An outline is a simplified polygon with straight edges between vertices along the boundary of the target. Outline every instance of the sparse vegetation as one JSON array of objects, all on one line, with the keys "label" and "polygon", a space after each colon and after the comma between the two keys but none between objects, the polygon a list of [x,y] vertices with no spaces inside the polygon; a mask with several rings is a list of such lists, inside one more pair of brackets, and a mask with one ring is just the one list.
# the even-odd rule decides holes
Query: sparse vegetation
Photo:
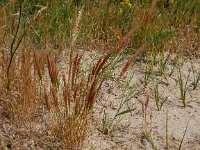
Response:
[{"label": "sparse vegetation", "polygon": [[[52,1],[44,0],[2,0],[0,4],[0,113],[0,149],[44,149],[67,149],[72,150],[93,148],[94,149],[115,149],[111,145],[107,147],[97,146],[99,135],[106,136],[108,141],[115,141],[115,146],[122,149],[136,149],[141,148],[148,149],[148,144],[143,141],[148,141],[153,149],[184,149],[188,149],[187,144],[193,143],[192,148],[199,149],[197,141],[188,142],[185,146],[183,141],[192,141],[187,138],[186,131],[191,137],[193,131],[188,128],[195,126],[198,119],[199,102],[198,98],[200,77],[199,69],[200,43],[200,0],[115,0],[106,0],[102,1],[92,0],[56,0]],[[182,124],[186,126],[183,138],[179,133]],[[190,121],[190,127],[184,120],[191,116],[195,119]],[[172,124],[180,125],[179,129],[171,130]],[[142,135],[143,139],[139,143],[138,136],[134,140],[134,135]],[[200,137],[198,132],[199,128],[195,127],[195,135]],[[182,109],[178,106],[188,106],[189,101],[191,107]],[[163,123],[166,129],[165,136],[162,132]],[[105,99],[106,94],[111,94],[111,98]],[[116,125],[121,127],[113,132]],[[193,57],[191,65],[186,65]],[[182,104],[177,103],[177,99],[181,99]],[[125,138],[119,142],[117,137]],[[167,109],[167,118],[162,120],[166,114]],[[181,144],[177,147],[176,140]],[[102,109],[101,103],[105,103]],[[98,114],[103,112],[103,116]],[[159,137],[158,142],[155,137]]]},{"label": "sparse vegetation", "polygon": [[128,113],[130,113],[136,109],[134,108],[128,108],[124,110],[122,110],[123,106],[129,101],[130,101],[133,96],[133,94],[132,96],[130,92],[126,98],[121,101],[113,118],[110,118],[110,117],[105,111],[104,109],[103,116],[101,126],[101,127],[97,129],[104,134],[106,134],[106,135],[110,133],[115,130],[116,126],[118,125],[120,121],[120,117]]},{"label": "sparse vegetation", "polygon": [[188,82],[190,75],[190,71],[188,74],[186,78],[186,80],[184,84],[184,80],[182,76],[181,70],[179,67],[178,71],[179,75],[178,78],[178,82],[180,91],[181,99],[183,106],[186,107],[188,102],[187,103],[186,95],[188,88]]},{"label": "sparse vegetation", "polygon": [[155,101],[155,102],[157,110],[160,111],[162,107],[167,100],[168,97],[164,98],[161,102],[161,98],[159,94],[159,90],[157,80],[154,86],[154,92],[153,90],[154,94],[153,93]]}]

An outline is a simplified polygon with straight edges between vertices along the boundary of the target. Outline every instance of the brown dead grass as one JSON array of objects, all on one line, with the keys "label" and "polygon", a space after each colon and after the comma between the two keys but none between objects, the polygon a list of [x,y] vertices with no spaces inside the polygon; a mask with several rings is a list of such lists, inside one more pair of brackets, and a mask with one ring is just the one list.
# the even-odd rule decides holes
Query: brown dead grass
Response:
[{"label": "brown dead grass", "polygon": [[[56,140],[59,144],[58,148],[71,149],[81,149],[86,136],[93,109],[98,97],[102,84],[109,77],[105,70],[112,60],[119,56],[129,41],[141,28],[144,29],[149,25],[154,18],[155,6],[156,1],[154,0],[143,15],[141,11],[140,7],[136,5],[135,8],[138,15],[132,29],[123,37],[121,37],[115,49],[107,53],[98,59],[96,63],[89,70],[86,75],[82,75],[82,65],[81,63],[83,55],[76,51],[75,43],[78,35],[80,21],[83,9],[81,10],[74,24],[74,28],[72,30],[71,40],[69,51],[69,63],[68,61],[66,71],[60,70],[59,59],[62,52],[60,50],[57,55],[48,50],[50,45],[47,37],[46,40],[46,49],[40,51],[30,43],[31,46],[27,48],[26,44],[26,40],[22,43],[17,52],[13,58],[10,70],[10,83],[12,87],[10,91],[5,88],[7,78],[6,77],[8,64],[10,59],[10,53],[7,46],[10,44],[4,35],[7,33],[3,30],[4,26],[4,19],[0,19],[1,28],[0,29],[1,36],[0,41],[0,51],[0,88],[1,100],[3,100],[2,106],[12,113],[12,123],[19,127],[21,125],[26,127],[28,133],[33,133],[33,129],[34,123],[39,115],[44,115],[47,119],[48,128],[45,129],[47,130],[45,137],[51,135],[50,139],[50,143],[48,143],[48,138],[46,138],[45,144],[49,146]],[[195,56],[200,42],[198,36],[195,31],[195,27],[191,26],[190,28],[184,29],[181,28],[174,38],[168,42],[164,41],[157,47],[168,49],[172,51],[183,51]],[[145,42],[141,42],[135,52],[133,52],[129,59],[121,70],[120,75],[121,76],[126,72],[136,58],[142,53],[145,48],[150,49]],[[15,30],[14,18],[8,18],[8,26]],[[188,49],[188,46],[192,46],[193,50],[189,52],[183,49]],[[148,103],[142,104],[142,111],[144,112],[147,104]],[[0,9],[3,15],[6,10]],[[17,40],[20,40],[22,32]],[[35,20],[37,16],[36,16],[31,19]],[[155,23],[159,24],[158,19]],[[64,47],[62,42],[59,44]],[[12,32],[10,30],[6,32]]]}]

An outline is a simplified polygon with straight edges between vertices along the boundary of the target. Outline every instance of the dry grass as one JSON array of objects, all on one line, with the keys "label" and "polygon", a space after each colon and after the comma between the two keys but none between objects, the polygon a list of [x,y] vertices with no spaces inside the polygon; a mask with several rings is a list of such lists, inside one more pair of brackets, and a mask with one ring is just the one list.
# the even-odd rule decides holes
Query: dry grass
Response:
[{"label": "dry grass", "polygon": [[[151,4],[144,6],[136,1],[131,8],[134,9],[122,8],[122,6],[112,3],[113,7],[109,7],[109,1],[104,2],[98,2],[98,10],[104,9],[102,14],[91,7],[95,4],[91,2],[87,1],[85,6],[80,11],[76,11],[75,15],[70,19],[74,19],[70,25],[70,37],[64,41],[66,34],[57,33],[54,38],[50,36],[55,33],[56,28],[51,27],[48,23],[51,19],[45,21],[45,14],[48,19],[50,8],[53,8],[53,3],[42,6],[35,13],[31,12],[26,16],[21,2],[19,12],[15,10],[18,4],[13,1],[9,1],[9,8],[1,6],[0,12],[4,17],[0,19],[0,92],[3,103],[13,114],[14,122],[24,126],[31,131],[36,120],[36,116],[43,115],[47,116],[47,124],[51,127],[46,129],[52,133],[50,139],[59,143],[58,148],[70,149],[82,149],[84,141],[86,137],[90,119],[101,88],[103,83],[112,75],[113,68],[111,67],[119,55],[120,57],[124,52],[131,55],[123,65],[119,76],[123,76],[140,54],[147,55],[152,55],[154,47],[157,50],[156,53],[161,51],[168,50],[172,52],[177,51],[180,53],[188,53],[196,56],[199,43],[199,36],[196,31],[197,29],[195,20],[196,15],[188,19],[188,14],[183,15],[183,20],[180,24],[177,19],[174,26],[177,31],[172,30],[169,20],[164,17],[159,17],[159,15],[171,15],[177,10],[178,6],[174,4],[169,11],[157,8],[157,1],[153,0]],[[84,55],[80,53],[76,48],[80,47],[95,47],[101,49],[102,44],[104,49],[111,46],[113,50],[105,51],[105,55],[101,56],[92,66],[87,73],[83,74],[83,68],[82,63]],[[67,52],[69,57],[65,70],[61,70],[59,61],[65,47],[70,47]],[[142,112],[146,122],[146,115],[149,99],[148,97],[146,102],[142,104]],[[188,44],[183,41],[188,41],[192,46],[194,51],[189,52],[183,49],[188,49]],[[58,52],[51,48],[58,45]],[[57,44],[53,39],[56,37],[60,40]],[[25,17],[29,23],[22,22]],[[64,27],[57,27],[62,31]],[[103,22],[98,18],[103,17]],[[132,51],[126,50],[133,47]],[[47,34],[42,36],[43,31]],[[118,8],[123,11],[119,13]],[[55,14],[60,13],[55,10]],[[130,22],[127,26],[126,21]],[[41,40],[32,40],[37,38]],[[106,6],[107,10],[102,7]],[[108,16],[104,17],[107,12]],[[185,26],[189,23],[189,27]],[[195,1],[192,5],[194,7]],[[29,17],[31,13],[34,14]],[[81,45],[83,43],[87,44]]]}]

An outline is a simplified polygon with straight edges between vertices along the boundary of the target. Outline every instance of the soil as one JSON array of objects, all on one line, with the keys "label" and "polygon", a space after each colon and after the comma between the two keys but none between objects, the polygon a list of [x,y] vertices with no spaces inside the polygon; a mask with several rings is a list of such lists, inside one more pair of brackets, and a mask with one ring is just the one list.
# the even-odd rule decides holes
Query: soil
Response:
[{"label": "soil", "polygon": [[[180,144],[182,150],[200,150],[200,86],[199,84],[195,90],[193,88],[194,76],[191,70],[191,60],[185,59],[182,61],[181,70],[184,85],[189,73],[186,96],[186,107],[183,107],[183,103],[181,99],[178,81],[178,68],[172,63],[177,57],[172,56],[168,62],[165,69],[164,75],[159,76],[159,66],[157,65],[153,67],[153,75],[150,75],[147,86],[144,86],[145,63],[140,61],[136,62],[123,77],[119,78],[120,67],[116,68],[113,74],[113,78],[108,79],[103,85],[93,111],[92,117],[89,123],[89,127],[84,146],[84,150],[112,150],[146,150],[157,149],[159,150],[166,149],[166,141],[168,141],[168,149],[179,149]],[[0,98],[0,138],[1,146],[0,148],[18,150],[29,150],[56,149],[56,141],[51,141],[48,137],[51,133],[48,132],[48,123],[47,118],[48,114],[44,114],[40,113],[35,116],[34,122],[30,125],[31,129],[22,124],[20,125],[13,122],[13,116],[8,106],[7,106],[3,94]],[[157,110],[154,94],[154,89],[156,82],[158,85],[159,97],[160,103],[165,100],[166,100],[160,110]],[[88,52],[84,54],[85,56],[84,61],[88,66],[94,60],[97,55],[91,52]],[[200,59],[195,59],[193,63],[194,68],[197,73],[200,69]],[[102,124],[103,118],[106,118],[107,128]],[[149,97],[149,102],[145,112],[145,102]],[[117,116],[115,115],[124,112],[123,114]],[[54,143],[51,147],[48,143]],[[124,102],[124,103],[120,109],[120,105]],[[65,63],[62,61],[61,66]]]}]

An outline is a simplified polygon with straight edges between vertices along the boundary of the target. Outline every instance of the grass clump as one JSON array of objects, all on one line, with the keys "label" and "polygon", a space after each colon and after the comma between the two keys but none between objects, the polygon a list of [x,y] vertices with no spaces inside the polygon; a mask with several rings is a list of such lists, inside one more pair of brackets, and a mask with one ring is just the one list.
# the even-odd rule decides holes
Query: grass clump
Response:
[{"label": "grass clump", "polygon": [[128,109],[122,110],[123,106],[129,102],[133,96],[130,92],[127,97],[121,101],[119,107],[118,107],[116,112],[113,118],[110,118],[110,117],[106,112],[104,109],[102,121],[101,125],[98,129],[100,132],[106,135],[110,134],[111,132],[115,131],[115,129],[117,125],[120,121],[120,117],[121,117],[126,114],[129,113],[130,113],[136,109],[137,108],[131,108],[129,107]]},{"label": "grass clump", "polygon": [[[194,37],[198,40],[199,26],[199,7],[199,2],[195,0],[191,2],[184,0],[169,1],[165,3],[161,1],[135,1],[131,0],[115,1],[107,0],[103,1],[69,0],[68,1],[62,0],[53,1],[41,0],[35,0],[31,1],[23,0],[16,1],[12,0],[5,0],[0,3],[0,12],[2,16],[0,20],[0,91],[3,102],[11,111],[17,123],[17,118],[21,124],[33,131],[33,126],[32,122],[41,114],[45,119],[46,113],[51,127],[46,129],[52,131],[53,139],[61,143],[57,148],[70,149],[82,149],[89,125],[95,103],[98,99],[99,92],[105,80],[112,77],[113,70],[121,60],[125,64],[119,72],[120,77],[124,75],[139,55],[148,61],[150,56],[153,59],[146,63],[146,69],[144,75],[144,86],[147,87],[153,74],[154,66],[159,62],[159,75],[165,75],[166,66],[172,53],[179,50],[179,38],[186,34],[186,40],[191,39]],[[104,112],[102,121],[101,132],[107,134],[112,130],[114,122],[121,116],[135,110],[130,108],[126,110],[122,111],[122,106],[130,99],[122,101],[116,113],[112,119]],[[84,54],[79,52],[79,48],[86,50],[91,50],[104,51],[104,54],[84,73],[83,68]],[[184,108],[187,104],[186,97],[189,74],[184,84],[180,68],[179,70],[178,83],[181,94],[181,98]],[[159,94],[158,84],[156,83],[154,90],[154,96],[157,110],[161,110],[164,103],[167,99],[161,101]],[[200,79],[200,75],[192,69],[194,77],[193,85],[193,89],[197,89]],[[142,109],[143,117],[146,123],[147,109],[149,102],[149,97],[147,97],[146,102],[142,104]],[[153,148],[156,148],[152,140],[151,133],[147,131],[142,134],[151,144]],[[63,69],[60,64],[65,55],[69,61],[65,62],[66,68]],[[165,59],[165,53],[166,49],[170,53]],[[128,59],[124,61],[122,55],[126,55]],[[156,59],[160,53],[160,60]],[[182,46],[186,46],[185,41]]]},{"label": "grass clump", "polygon": [[161,99],[159,93],[158,83],[156,82],[154,86],[154,97],[156,105],[157,110],[160,111],[162,107],[167,100],[167,96],[163,101],[159,100]]},{"label": "grass clump", "polygon": [[[56,63],[51,60],[47,56],[48,63],[48,67],[49,75],[51,83],[50,88],[50,94],[45,94],[46,105],[49,111],[53,113],[53,118],[56,122],[55,136],[60,138],[65,149],[82,149],[84,139],[86,134],[88,121],[90,117],[92,109],[98,95],[102,83],[106,78],[101,76],[100,72],[103,66],[107,62],[108,57],[104,57],[100,58],[96,64],[92,67],[91,72],[89,72],[87,76],[81,76],[81,63],[82,55],[76,52],[74,57],[74,44],[76,40],[76,36],[78,33],[78,28],[82,13],[83,10],[81,10],[75,22],[74,28],[72,34],[71,40],[69,64],[68,68],[67,75],[63,74],[63,78],[59,79],[59,74]],[[52,96],[52,102],[54,107],[51,107],[51,103],[49,100]],[[63,84],[60,83],[62,80]]]},{"label": "grass clump", "polygon": [[186,94],[188,89],[188,85],[187,84],[189,79],[190,73],[191,72],[188,73],[185,83],[184,82],[181,71],[180,67],[178,70],[179,75],[178,78],[178,82],[181,95],[181,100],[184,107],[186,107],[188,102],[187,102],[186,98]]}]

